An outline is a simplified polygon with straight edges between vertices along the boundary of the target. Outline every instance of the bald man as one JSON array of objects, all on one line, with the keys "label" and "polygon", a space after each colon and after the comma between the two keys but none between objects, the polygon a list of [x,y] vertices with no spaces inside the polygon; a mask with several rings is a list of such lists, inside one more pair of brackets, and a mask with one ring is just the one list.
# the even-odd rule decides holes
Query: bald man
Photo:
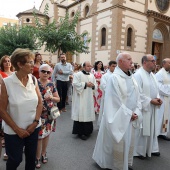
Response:
[{"label": "bald man", "polygon": [[141,95],[142,110],[143,118],[142,126],[143,126],[141,130],[136,130],[135,148],[134,152],[134,156],[138,156],[138,158],[143,159],[145,159],[148,155],[148,157],[155,156],[160,156],[160,155],[157,136],[158,136],[157,129],[158,122],[157,121],[157,112],[162,103],[162,101],[159,96],[158,84],[154,74],[153,75],[152,70],[155,70],[156,64],[154,57],[150,54],[147,55],[142,57],[142,66],[134,75],[139,87]]},{"label": "bald man", "polygon": [[162,69],[157,72],[156,77],[158,81],[158,84],[160,97],[163,102],[163,103],[160,108],[158,112],[158,133],[159,137],[165,140],[170,141],[169,135],[168,131],[169,133],[170,115],[170,58],[167,58],[162,61]]},{"label": "bald man", "polygon": [[74,74],[73,79],[73,84],[72,82],[73,87],[72,106],[72,118],[74,121],[72,134],[77,134],[80,139],[85,140],[88,138],[93,131],[93,122],[95,119],[94,101],[93,97],[93,93],[96,88],[97,90],[97,86],[96,81],[94,75],[90,73],[91,69],[91,65],[90,62],[85,62],[83,65],[83,71],[81,71],[77,73]]},{"label": "bald man", "polygon": [[115,69],[113,73],[109,78],[106,85],[104,104],[104,111],[101,122],[97,139],[93,155],[93,158],[96,162],[101,168],[115,169],[128,170],[132,170],[133,156],[133,139],[131,139],[132,135],[132,123],[136,129],[140,127],[140,122],[138,121],[141,116],[140,98],[139,91],[137,84],[130,71],[132,64],[132,60],[131,56],[127,53],[120,53],[117,57],[116,61],[118,65]]}]

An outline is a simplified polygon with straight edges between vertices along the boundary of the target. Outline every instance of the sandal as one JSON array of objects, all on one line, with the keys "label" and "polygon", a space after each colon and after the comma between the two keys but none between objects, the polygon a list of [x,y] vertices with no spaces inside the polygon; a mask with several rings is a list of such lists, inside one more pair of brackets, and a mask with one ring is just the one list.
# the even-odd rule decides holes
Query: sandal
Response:
[{"label": "sandal", "polygon": [[39,169],[41,167],[40,160],[39,158],[39,160],[37,159],[36,158],[35,164],[37,169]]},{"label": "sandal", "polygon": [[48,156],[47,158],[46,153],[44,157],[42,154],[42,163],[45,164],[48,162]]}]

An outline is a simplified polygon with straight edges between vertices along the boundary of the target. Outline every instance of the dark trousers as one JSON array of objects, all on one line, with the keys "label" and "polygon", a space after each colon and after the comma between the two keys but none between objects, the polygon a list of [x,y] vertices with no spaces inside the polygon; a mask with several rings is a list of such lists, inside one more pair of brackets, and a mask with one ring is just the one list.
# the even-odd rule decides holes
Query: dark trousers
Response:
[{"label": "dark trousers", "polygon": [[57,103],[57,105],[59,109],[60,110],[64,108],[65,108],[66,99],[68,87],[68,82],[67,81],[63,81],[57,80],[57,88],[60,99],[60,102]]},{"label": "dark trousers", "polygon": [[6,152],[8,156],[8,159],[6,165],[6,170],[17,170],[17,168],[20,164],[22,161],[23,149],[25,145],[25,170],[35,170],[35,165],[36,155],[38,136],[39,128],[38,128],[28,137],[23,139],[18,136],[19,135],[11,135],[5,134],[5,142]]}]

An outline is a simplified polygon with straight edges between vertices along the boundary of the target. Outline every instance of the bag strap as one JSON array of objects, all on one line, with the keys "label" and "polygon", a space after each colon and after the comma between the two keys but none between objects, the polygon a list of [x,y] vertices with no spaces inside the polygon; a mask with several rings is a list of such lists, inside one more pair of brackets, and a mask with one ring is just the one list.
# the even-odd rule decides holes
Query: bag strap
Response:
[{"label": "bag strap", "polygon": [[36,81],[34,76],[32,75],[33,84],[36,85],[35,82]]}]

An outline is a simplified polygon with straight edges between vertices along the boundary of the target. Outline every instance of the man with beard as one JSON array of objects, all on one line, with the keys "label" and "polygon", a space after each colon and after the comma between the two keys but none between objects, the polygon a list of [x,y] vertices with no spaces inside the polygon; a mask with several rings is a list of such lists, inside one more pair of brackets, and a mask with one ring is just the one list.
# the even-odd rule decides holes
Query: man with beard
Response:
[{"label": "man with beard", "polygon": [[61,111],[66,112],[65,103],[66,105],[66,99],[68,87],[69,76],[73,73],[72,66],[71,64],[66,62],[66,57],[65,53],[61,53],[63,54],[60,54],[60,62],[55,65],[54,70],[52,76],[52,80],[57,84],[57,88],[60,99],[60,101],[57,105],[60,111],[61,113]]}]

